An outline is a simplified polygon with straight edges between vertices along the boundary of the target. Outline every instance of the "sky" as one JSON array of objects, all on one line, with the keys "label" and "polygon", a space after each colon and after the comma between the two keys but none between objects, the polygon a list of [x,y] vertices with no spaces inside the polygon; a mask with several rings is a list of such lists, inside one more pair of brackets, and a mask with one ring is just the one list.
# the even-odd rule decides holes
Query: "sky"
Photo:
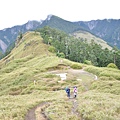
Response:
[{"label": "sky", "polygon": [[30,20],[35,20],[39,21],[41,20],[45,20],[49,14],[55,15],[66,20],[71,21],[87,21],[101,19],[120,19],[120,13],[119,15],[120,9],[119,0],[0,0],[0,30],[10,27],[12,27],[16,25],[20,25],[24,24]]}]

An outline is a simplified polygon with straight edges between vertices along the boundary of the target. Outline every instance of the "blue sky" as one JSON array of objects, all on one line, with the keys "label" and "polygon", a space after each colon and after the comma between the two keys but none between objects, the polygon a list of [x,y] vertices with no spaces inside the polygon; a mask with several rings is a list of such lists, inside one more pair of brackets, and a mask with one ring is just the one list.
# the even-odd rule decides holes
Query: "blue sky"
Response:
[{"label": "blue sky", "polygon": [[52,14],[60,17],[66,20],[71,21],[86,21],[100,19],[120,19],[119,10],[120,12],[119,1],[120,0],[0,0],[0,29],[2,29],[14,26],[23,24],[30,20],[38,20],[38,21],[42,19],[42,20],[46,19],[47,15]]}]

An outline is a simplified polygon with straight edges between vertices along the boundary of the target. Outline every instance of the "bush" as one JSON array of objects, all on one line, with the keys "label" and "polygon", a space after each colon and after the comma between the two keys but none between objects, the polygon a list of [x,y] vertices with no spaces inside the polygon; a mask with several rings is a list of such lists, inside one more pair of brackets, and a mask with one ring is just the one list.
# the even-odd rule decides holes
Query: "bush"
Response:
[{"label": "bush", "polygon": [[85,60],[84,63],[88,65],[92,65],[92,62],[88,60]]},{"label": "bush", "polygon": [[65,54],[61,52],[62,53],[57,53],[56,56],[63,58],[65,58]]},{"label": "bush", "polygon": [[72,63],[71,68],[76,69],[82,69],[82,66],[79,64],[73,64]]},{"label": "bush", "polygon": [[56,47],[50,46],[48,50],[53,53],[55,53],[56,49],[54,48]]},{"label": "bush", "polygon": [[111,63],[106,66],[109,68],[114,68],[118,69],[116,65],[113,63]]},{"label": "bush", "polygon": [[105,69],[103,69],[99,67],[91,66],[89,66],[84,69],[84,70],[94,74],[99,76],[99,74]]}]

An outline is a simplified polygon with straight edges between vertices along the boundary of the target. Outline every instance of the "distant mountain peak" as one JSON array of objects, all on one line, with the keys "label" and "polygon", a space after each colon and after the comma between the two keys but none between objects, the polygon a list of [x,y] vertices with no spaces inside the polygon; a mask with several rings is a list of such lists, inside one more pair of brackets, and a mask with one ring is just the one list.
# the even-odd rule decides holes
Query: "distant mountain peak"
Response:
[{"label": "distant mountain peak", "polygon": [[46,21],[49,21],[53,15],[51,14],[49,14],[46,19]]}]

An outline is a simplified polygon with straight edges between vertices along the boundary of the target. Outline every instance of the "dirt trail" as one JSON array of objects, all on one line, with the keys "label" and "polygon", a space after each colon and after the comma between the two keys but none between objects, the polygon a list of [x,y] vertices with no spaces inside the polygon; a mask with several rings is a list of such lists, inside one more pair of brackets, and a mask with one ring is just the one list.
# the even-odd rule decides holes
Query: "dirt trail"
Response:
[{"label": "dirt trail", "polygon": [[78,111],[77,112],[78,104],[79,104],[77,100],[75,99],[72,100],[73,105],[72,110],[72,114],[76,115],[80,120],[84,120],[83,119]]},{"label": "dirt trail", "polygon": [[[25,120],[49,120],[46,115],[45,116],[44,110],[48,104],[47,102],[44,102],[39,105],[28,111],[27,116],[26,114]],[[72,102],[73,106],[71,110],[71,114],[73,114],[77,116],[79,118],[81,119],[79,120],[83,120],[83,119],[80,114],[77,110],[78,104],[79,104],[77,100],[78,99],[73,98],[73,95],[71,99],[68,100]],[[80,70],[77,70],[69,69],[68,72],[72,72],[73,74],[77,74],[81,73],[84,74],[91,75],[91,73],[89,73],[83,70],[84,69]],[[89,88],[86,83],[84,83],[81,81],[82,86],[84,86],[85,90],[88,91],[89,89]],[[96,75],[92,75],[94,76],[94,80],[97,80],[97,76]],[[52,71],[49,73],[60,72],[58,71]]]},{"label": "dirt trail", "polygon": [[[78,111],[77,111],[77,109],[79,105],[78,101],[77,101],[77,98],[74,98],[73,95],[71,95],[71,99],[69,99],[72,103],[73,106],[71,110],[71,113],[77,116],[77,118],[79,118],[80,120],[84,120]],[[74,74],[83,73],[83,74],[89,74],[89,75],[93,75],[94,76],[94,80],[97,80],[98,79],[97,76],[85,71],[83,69],[82,70],[73,70],[74,69],[70,70],[70,73],[72,71],[72,73],[74,73]],[[88,91],[89,90],[89,86],[85,83],[83,81],[81,81],[81,85],[85,88],[85,91]],[[72,93],[73,94],[73,93]]]},{"label": "dirt trail", "polygon": [[[45,114],[43,110],[48,104],[47,102],[44,102],[42,103],[28,111],[27,116],[26,114],[25,120],[36,120],[36,116],[37,118],[37,120],[49,120]],[[36,115],[35,113],[36,111]]]}]

